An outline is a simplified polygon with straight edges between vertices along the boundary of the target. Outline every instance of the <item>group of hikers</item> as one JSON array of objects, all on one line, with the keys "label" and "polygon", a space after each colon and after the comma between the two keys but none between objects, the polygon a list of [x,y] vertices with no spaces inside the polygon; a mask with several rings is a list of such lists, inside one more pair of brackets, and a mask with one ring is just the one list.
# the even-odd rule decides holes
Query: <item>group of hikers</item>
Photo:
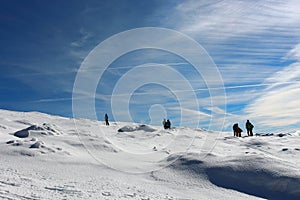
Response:
[{"label": "group of hikers", "polygon": [[171,123],[169,119],[165,120],[167,119],[163,119],[163,122],[162,122],[164,129],[171,129]]},{"label": "group of hikers", "polygon": [[[248,120],[247,119],[245,126],[245,127],[247,131],[247,135],[249,136],[253,136],[253,131],[254,125]],[[233,130],[234,136],[239,137],[241,137],[241,132],[243,132],[243,131],[238,125],[238,123],[235,123],[233,126]]]},{"label": "group of hikers", "polygon": [[[254,125],[248,120],[247,119],[245,126],[245,127],[247,131],[247,135],[249,136],[253,136],[253,131]],[[238,125],[238,123],[235,123],[233,126],[233,132],[235,137],[241,137],[241,132],[243,132],[243,131]],[[162,122],[164,129],[171,129],[171,123],[169,119],[163,119],[163,122]],[[109,125],[108,117],[107,112],[104,117],[105,122],[106,126],[110,126]]]},{"label": "group of hikers", "polygon": [[[165,129],[171,129],[171,123],[169,119],[166,120],[165,118],[162,123],[163,123],[164,130]],[[107,112],[104,117],[106,127],[107,126],[109,126],[110,125],[108,119],[108,117]]]}]

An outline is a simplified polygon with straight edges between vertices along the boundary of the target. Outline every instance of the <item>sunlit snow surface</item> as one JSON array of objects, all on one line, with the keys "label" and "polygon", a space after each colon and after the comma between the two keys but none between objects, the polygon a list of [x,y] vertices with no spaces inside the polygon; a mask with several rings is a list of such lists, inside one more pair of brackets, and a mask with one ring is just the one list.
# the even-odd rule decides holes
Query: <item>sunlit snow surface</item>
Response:
[{"label": "sunlit snow surface", "polygon": [[[160,127],[156,127],[122,122],[113,123],[108,127],[102,122],[92,121],[85,119],[72,119],[53,116],[35,112],[25,113],[0,110],[0,199],[145,199],[281,199],[300,199],[300,136],[297,130],[270,134],[262,133],[253,137],[234,138],[231,133],[219,133],[197,129],[178,127],[171,130],[164,130]],[[213,134],[217,136],[209,152],[202,150],[208,134]],[[20,134],[25,137],[13,136],[16,132]]]}]

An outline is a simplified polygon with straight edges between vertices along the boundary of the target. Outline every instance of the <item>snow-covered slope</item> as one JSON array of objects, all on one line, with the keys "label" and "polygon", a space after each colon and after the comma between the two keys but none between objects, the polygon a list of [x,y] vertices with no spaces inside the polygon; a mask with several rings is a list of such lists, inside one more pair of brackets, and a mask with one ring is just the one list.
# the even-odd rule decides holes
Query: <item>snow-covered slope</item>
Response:
[{"label": "snow-covered slope", "polygon": [[113,123],[108,127],[102,122],[83,119],[71,119],[34,112],[26,113],[0,110],[0,199],[150,199],[291,199],[300,199],[300,137],[298,131],[272,134],[262,134],[252,137],[233,138],[232,133],[219,133],[197,129],[191,129],[182,127],[166,130],[159,127],[121,122]]}]

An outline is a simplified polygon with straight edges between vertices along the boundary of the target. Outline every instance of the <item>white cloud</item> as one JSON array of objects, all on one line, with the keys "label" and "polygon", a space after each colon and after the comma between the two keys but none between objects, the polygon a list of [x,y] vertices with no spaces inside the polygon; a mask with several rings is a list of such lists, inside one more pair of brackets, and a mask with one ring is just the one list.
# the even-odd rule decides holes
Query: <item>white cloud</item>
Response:
[{"label": "white cloud", "polygon": [[[281,27],[288,27],[298,25],[300,24],[300,2],[296,0],[286,1],[280,1],[276,0],[270,1],[236,1],[232,0],[224,1],[214,1],[212,2],[191,0],[193,1],[184,1],[175,8],[179,15],[176,16],[183,20],[177,21],[182,31],[190,33],[210,33],[210,35],[219,35],[216,39],[221,39],[234,36],[237,34],[254,33],[263,32],[269,29],[275,29],[279,31],[286,31]],[[285,32],[289,35],[293,33]],[[185,22],[181,25],[180,25],[181,22]]]},{"label": "white cloud", "polygon": [[[278,62],[295,43],[295,38],[299,38],[300,18],[300,2],[296,0],[286,1],[273,0],[269,1],[236,1],[232,0],[222,1],[207,1],[191,0],[181,2],[174,8],[166,11],[168,14],[164,22],[165,25],[169,25],[178,30],[191,36],[204,45],[204,46],[217,64],[221,72],[225,84],[238,84],[261,83],[272,74],[279,70],[279,67],[269,66],[274,62]],[[259,68],[259,73],[253,72]],[[297,56],[294,52],[292,56]]]},{"label": "white cloud", "polygon": [[211,115],[204,112],[202,112],[198,110],[194,110],[186,108],[176,107],[178,108],[171,108],[171,110],[175,110],[180,111],[186,114],[183,115],[188,115],[194,118],[197,117],[202,117],[200,116],[209,117],[210,119]]},{"label": "white cloud", "polygon": [[277,88],[273,90],[268,91],[262,96],[248,106],[245,110],[250,115],[257,119],[261,125],[274,126],[276,127],[281,126],[285,126],[292,125],[296,123],[300,123],[300,104],[299,100],[300,92],[300,84],[295,84],[293,85],[285,86],[278,89]]},{"label": "white cloud", "polygon": [[288,59],[293,59],[300,60],[300,44],[296,44],[298,45],[294,45],[296,46],[289,52],[285,58]]},{"label": "white cloud", "polygon": [[[296,116],[299,110],[292,111],[292,107],[297,108],[298,103],[295,99],[299,93],[297,81],[300,76],[300,70],[298,70],[298,62],[282,70],[280,66],[273,66],[275,60],[284,56],[288,48],[294,45],[294,37],[298,37],[300,22],[300,2],[294,0],[285,2],[275,0],[271,1],[229,1],[182,1],[173,9],[163,11],[167,13],[168,20],[162,19],[164,25],[172,24],[172,27],[197,39],[200,43],[204,41],[206,46],[213,54],[212,58],[216,61],[221,72],[228,92],[227,97],[228,103],[235,104],[242,104],[249,103],[245,110],[235,114],[227,113],[226,125],[230,126],[232,122],[240,120],[242,114],[250,118],[257,118],[260,124],[272,126],[297,123],[296,117],[287,116],[286,109]],[[133,77],[129,76],[124,87],[133,85],[137,82],[136,78],[145,80],[149,77],[160,77],[174,90],[187,93],[196,91],[199,103],[202,108],[213,106],[210,110],[216,114],[221,115],[225,111],[218,107],[223,103],[223,96],[215,97],[215,105],[211,105],[211,98],[206,94],[207,90],[201,81],[192,76],[186,77],[192,85],[192,90],[181,86],[185,81],[167,77],[151,70]],[[142,101],[132,102],[138,105],[156,99],[164,99],[166,95],[160,95],[160,90],[154,90],[152,100],[145,97]],[[204,116],[209,114],[198,110],[185,109],[185,114],[191,116],[185,120],[193,120],[195,116]],[[300,59],[300,45],[297,45],[285,58]],[[164,40],[157,40],[158,43],[169,45],[178,45],[175,38],[168,38]],[[76,41],[71,45],[75,48],[83,44],[90,35],[83,35],[82,41]],[[107,69],[114,75],[122,75],[121,67]],[[192,98],[185,96],[182,107],[187,109]],[[110,96],[100,96],[95,97],[106,101],[110,100]],[[129,95],[125,89],[115,96]],[[214,74],[204,77],[210,80],[215,80]],[[169,63],[175,67],[186,63]],[[119,103],[127,100],[120,98]],[[123,66],[123,70],[132,66]],[[136,57],[141,60],[145,57]],[[279,72],[270,77],[274,73],[279,70]],[[152,93],[146,90],[146,94]],[[291,106],[286,105],[289,101]],[[275,34],[274,38],[270,37]]]},{"label": "white cloud", "polygon": [[[227,92],[227,102],[232,106],[231,111],[234,113],[227,113],[226,126],[230,126],[231,123],[248,119],[253,119],[255,123],[270,127],[275,126],[286,126],[300,123],[299,109],[300,85],[300,44],[295,45],[300,38],[299,32],[300,28],[300,1],[295,0],[285,1],[274,0],[266,1],[261,0],[257,1],[236,1],[232,0],[222,1],[206,1],[193,0],[189,1],[182,1],[173,9],[168,11],[168,18],[164,23],[174,28],[195,38],[199,43],[203,44],[216,63],[221,73]],[[286,67],[286,62],[292,61],[298,60]],[[247,105],[244,110],[242,106]],[[204,102],[208,102],[208,97]]]},{"label": "white cloud", "polygon": [[81,36],[78,40],[71,42],[70,46],[71,45],[73,47],[81,47],[85,46],[88,41],[94,36],[94,33],[88,31],[83,28],[82,27],[79,31],[79,32]]},{"label": "white cloud", "polygon": [[[299,99],[300,95],[300,62],[296,62],[286,67],[282,70],[276,73],[265,81],[271,85],[264,90],[263,90],[261,96],[251,103],[245,108],[245,112],[251,116],[256,118],[259,124],[266,126],[272,126],[276,127],[293,125],[300,124],[300,103]],[[287,54],[289,55],[293,54],[297,55],[300,53],[299,44]]]}]

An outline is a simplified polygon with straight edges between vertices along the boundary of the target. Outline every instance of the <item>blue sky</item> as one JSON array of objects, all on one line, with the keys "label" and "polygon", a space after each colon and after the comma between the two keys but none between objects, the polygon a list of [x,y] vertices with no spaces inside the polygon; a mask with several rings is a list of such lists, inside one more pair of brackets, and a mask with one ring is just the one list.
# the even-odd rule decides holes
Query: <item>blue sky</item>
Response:
[{"label": "blue sky", "polygon": [[[107,112],[113,121],[114,115],[111,107],[111,97],[118,80],[134,68],[149,63],[161,63],[173,68],[187,79],[195,91],[199,107],[192,109],[181,106],[189,103],[190,96],[186,96],[182,104],[170,89],[158,84],[148,84],[135,90],[131,95],[128,107],[132,118],[135,122],[160,124],[163,117],[169,117],[174,125],[179,125],[183,111],[186,121],[198,120],[201,127],[213,129],[223,129],[223,120],[225,115],[224,130],[230,130],[233,123],[238,122],[243,124],[247,118],[254,122],[256,131],[269,131],[300,128],[300,4],[297,0],[281,1],[277,0],[259,1],[242,1],[220,0],[204,1],[200,0],[190,1],[112,0],[106,1],[66,1],[0,0],[0,56],[0,80],[1,108],[22,111],[39,111],[63,116],[72,117],[72,96],[75,79],[82,62],[97,45],[115,34],[135,28],[148,27],[158,27],[176,30],[194,39],[207,51],[219,70],[225,87],[226,97],[226,104],[218,103],[211,104],[211,96],[204,82],[215,77],[202,77],[180,56],[157,49],[148,49],[131,52],[116,59],[107,69],[99,81],[95,97],[95,108],[100,121]],[[148,70],[146,74],[136,76],[144,79],[157,76],[158,72]],[[166,76],[175,88],[183,83]],[[211,124],[212,117],[221,123]]]}]

